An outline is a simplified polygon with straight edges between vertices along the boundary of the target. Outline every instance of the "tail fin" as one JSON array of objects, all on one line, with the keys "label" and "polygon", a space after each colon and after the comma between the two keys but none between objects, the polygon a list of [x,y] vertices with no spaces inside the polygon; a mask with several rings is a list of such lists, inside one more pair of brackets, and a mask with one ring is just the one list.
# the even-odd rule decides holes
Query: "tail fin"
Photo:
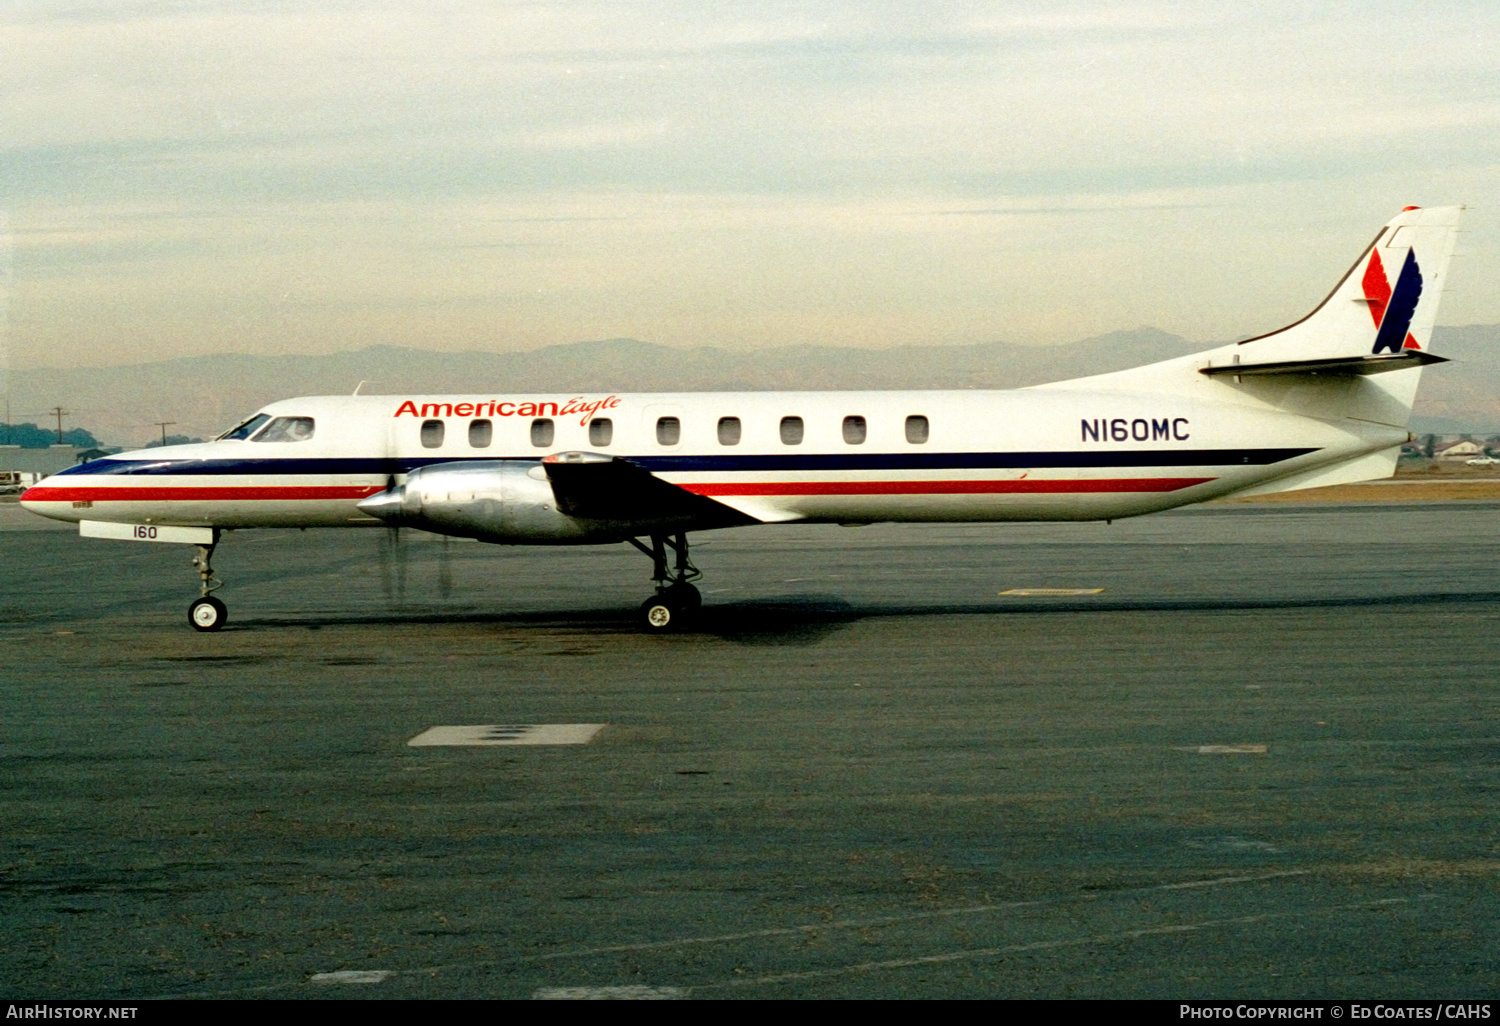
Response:
[{"label": "tail fin", "polygon": [[[1411,207],[1389,222],[1324,302],[1304,319],[1280,330],[1206,353],[1207,363],[1196,366],[1200,374],[1232,379],[1256,398],[1296,413],[1328,419],[1352,418],[1405,429],[1415,398],[1422,366],[1444,360],[1429,350],[1440,299],[1455,246],[1461,207],[1423,209]],[[1353,387],[1354,379],[1364,379],[1363,386]]]},{"label": "tail fin", "polygon": [[1408,208],[1388,223],[1326,300],[1305,319],[1281,330],[1214,351],[1200,373],[1213,377],[1231,374],[1236,388],[1289,412],[1334,422],[1366,438],[1370,446],[1365,455],[1252,487],[1242,494],[1283,491],[1390,477],[1395,471],[1399,453],[1389,429],[1406,429],[1424,364],[1443,361],[1428,349],[1456,240],[1461,206],[1429,209]]},{"label": "tail fin", "polygon": [[1444,360],[1428,350],[1455,243],[1462,207],[1408,208],[1387,223],[1326,299],[1308,316],[1279,330],[1206,351],[1124,371],[1034,387],[1158,392],[1171,391],[1197,394],[1205,377],[1233,385],[1233,392],[1215,391],[1215,401],[1233,401],[1234,392],[1295,414],[1326,420],[1354,419],[1400,429],[1406,428],[1423,365]]},{"label": "tail fin", "polygon": [[1461,207],[1423,209],[1411,207],[1389,222],[1325,301],[1304,319],[1283,329],[1238,343],[1236,354],[1241,364],[1258,365],[1427,353],[1456,238]]}]

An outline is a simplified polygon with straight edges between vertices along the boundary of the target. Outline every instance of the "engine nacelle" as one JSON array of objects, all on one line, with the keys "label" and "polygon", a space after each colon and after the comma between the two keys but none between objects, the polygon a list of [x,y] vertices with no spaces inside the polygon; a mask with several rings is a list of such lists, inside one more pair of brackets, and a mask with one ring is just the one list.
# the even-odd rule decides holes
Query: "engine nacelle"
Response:
[{"label": "engine nacelle", "polygon": [[409,526],[443,534],[507,544],[549,544],[592,543],[620,540],[632,533],[620,522],[582,519],[560,512],[551,484],[539,462],[498,460],[442,463],[410,471],[405,483],[359,502],[360,509],[395,526]]}]

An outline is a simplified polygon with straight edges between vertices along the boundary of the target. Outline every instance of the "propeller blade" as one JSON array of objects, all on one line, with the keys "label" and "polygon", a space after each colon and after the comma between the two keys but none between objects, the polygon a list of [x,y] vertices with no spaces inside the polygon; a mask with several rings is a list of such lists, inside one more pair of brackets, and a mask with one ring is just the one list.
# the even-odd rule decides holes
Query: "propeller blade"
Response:
[{"label": "propeller blade", "polygon": [[406,558],[399,527],[392,526],[386,528],[381,534],[379,549],[383,593],[388,603],[393,603],[398,606],[404,604],[406,577]]}]

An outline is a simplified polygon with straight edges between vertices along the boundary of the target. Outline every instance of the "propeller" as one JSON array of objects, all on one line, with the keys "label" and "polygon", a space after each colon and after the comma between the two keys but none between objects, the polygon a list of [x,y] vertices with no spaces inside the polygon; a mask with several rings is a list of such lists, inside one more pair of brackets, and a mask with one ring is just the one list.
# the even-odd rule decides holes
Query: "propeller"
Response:
[{"label": "propeller", "polygon": [[[387,525],[381,534],[378,550],[384,596],[387,602],[399,606],[405,603],[406,560],[398,518],[384,518]],[[375,502],[381,505],[392,504],[394,509],[399,509],[399,496],[395,474],[391,473],[388,477],[384,491],[366,500],[362,504]]]},{"label": "propeller", "polygon": [[[387,601],[398,607],[404,605],[407,574],[407,556],[405,547],[402,543],[401,522],[402,493],[397,484],[395,475],[391,473],[383,491],[367,497],[358,504],[362,510],[385,521],[386,525],[379,546],[379,560],[381,567],[383,589]],[[446,600],[453,592],[450,539],[447,535],[442,535],[438,559],[438,584],[440,596]]]},{"label": "propeller", "polygon": [[451,566],[450,539],[449,535],[442,535],[441,540],[441,546],[439,556],[439,594],[444,599],[450,598],[453,590],[453,584]]},{"label": "propeller", "polygon": [[383,591],[387,602],[399,607],[404,604],[406,579],[406,557],[399,526],[388,526],[381,534],[379,549],[379,560],[381,567]]}]

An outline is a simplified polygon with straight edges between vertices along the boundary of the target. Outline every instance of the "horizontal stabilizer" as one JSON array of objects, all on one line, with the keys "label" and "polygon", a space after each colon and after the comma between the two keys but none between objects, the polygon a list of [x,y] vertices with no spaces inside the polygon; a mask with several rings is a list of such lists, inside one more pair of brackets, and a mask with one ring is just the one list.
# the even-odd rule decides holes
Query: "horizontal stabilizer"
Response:
[{"label": "horizontal stabilizer", "polygon": [[1249,363],[1232,363],[1208,366],[1199,369],[1200,373],[1207,375],[1265,376],[1274,375],[1309,374],[1368,375],[1423,366],[1448,361],[1423,350],[1412,349],[1392,356],[1370,355]]}]

